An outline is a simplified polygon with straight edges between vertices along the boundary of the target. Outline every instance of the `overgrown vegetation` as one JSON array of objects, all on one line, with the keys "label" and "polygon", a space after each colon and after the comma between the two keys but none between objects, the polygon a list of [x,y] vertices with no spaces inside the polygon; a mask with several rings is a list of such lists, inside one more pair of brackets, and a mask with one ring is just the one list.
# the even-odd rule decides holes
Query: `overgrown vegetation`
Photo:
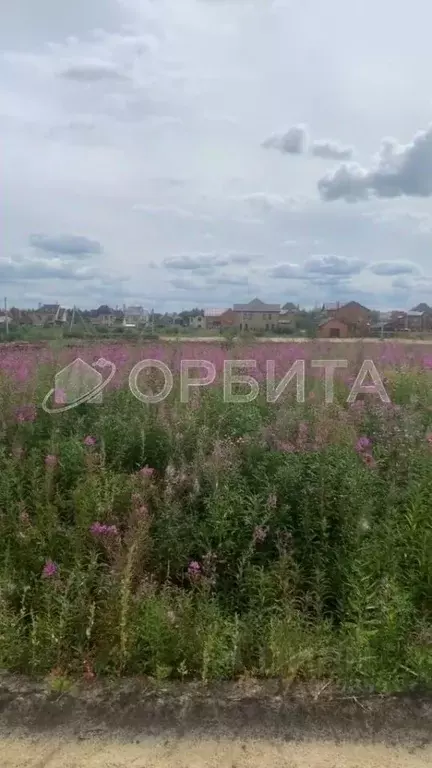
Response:
[{"label": "overgrown vegetation", "polygon": [[225,403],[219,386],[194,392],[190,402],[181,404],[176,386],[167,401],[147,407],[134,398],[124,383],[106,396],[102,406],[87,404],[52,417],[37,406],[54,371],[45,369],[33,387],[33,399],[4,366],[0,385],[2,424],[0,487],[0,667],[17,672],[59,675],[149,675],[156,678],[211,681],[247,675],[290,679],[327,679],[355,688],[390,691],[432,684],[432,461],[430,371],[393,369],[385,385],[393,403],[385,405],[372,396],[348,406],[346,381],[337,383],[334,404],[323,405],[319,381],[310,383],[306,403],[296,403],[288,393],[273,405],[261,398],[247,404]]}]

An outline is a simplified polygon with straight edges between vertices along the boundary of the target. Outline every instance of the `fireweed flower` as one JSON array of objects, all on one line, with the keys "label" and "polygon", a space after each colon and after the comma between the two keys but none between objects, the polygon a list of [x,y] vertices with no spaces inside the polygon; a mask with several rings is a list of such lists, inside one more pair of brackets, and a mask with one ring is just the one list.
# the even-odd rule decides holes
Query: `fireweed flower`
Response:
[{"label": "fireweed flower", "polygon": [[89,447],[95,445],[96,443],[96,438],[92,436],[89,435],[84,438],[84,445]]},{"label": "fireweed flower", "polygon": [[56,388],[54,394],[54,400],[55,404],[59,405],[63,405],[67,404],[67,394],[65,390],[64,389]]},{"label": "fireweed flower", "polygon": [[148,517],[149,512],[148,508],[146,504],[142,504],[138,509],[138,512],[139,518],[144,520],[145,519]]},{"label": "fireweed flower", "polygon": [[155,471],[154,468],[152,468],[147,465],[146,466],[142,468],[139,472],[139,473],[142,477],[146,477],[148,478],[152,477]]},{"label": "fireweed flower", "polygon": [[36,418],[36,410],[35,406],[31,405],[24,405],[16,409],[15,413],[17,422],[21,423],[30,422],[34,422]]},{"label": "fireweed flower", "polygon": [[376,466],[376,462],[372,455],[367,453],[362,456],[362,459],[365,465],[370,467],[371,468],[375,467]]},{"label": "fireweed flower", "polygon": [[356,444],[356,451],[360,453],[361,453],[367,450],[371,447],[371,441],[365,436],[361,436],[358,440]]},{"label": "fireweed flower", "polygon": [[196,561],[191,561],[188,566],[188,573],[190,577],[196,577],[200,575],[201,573],[201,565]]},{"label": "fireweed flower", "polygon": [[58,574],[58,567],[56,563],[55,563],[51,560],[47,560],[43,568],[42,574],[43,578],[51,578]]},{"label": "fireweed flower", "polygon": [[94,522],[90,527],[91,534],[97,537],[106,536],[113,537],[118,535],[118,528],[114,525],[101,524],[100,522]]},{"label": "fireweed flower", "polygon": [[53,455],[50,454],[45,457],[45,465],[50,468],[52,468],[56,466],[58,462],[57,456]]}]

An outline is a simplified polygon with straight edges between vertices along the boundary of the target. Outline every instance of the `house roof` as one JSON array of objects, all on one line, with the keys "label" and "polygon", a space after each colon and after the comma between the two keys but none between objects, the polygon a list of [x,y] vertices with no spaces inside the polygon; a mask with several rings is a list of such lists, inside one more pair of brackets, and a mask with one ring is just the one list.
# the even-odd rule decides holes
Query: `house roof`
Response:
[{"label": "house roof", "polygon": [[44,312],[56,312],[60,309],[60,305],[58,304],[43,304],[39,309],[39,311]]},{"label": "house roof", "polygon": [[356,301],[352,300],[340,306],[339,309],[345,309],[349,307],[355,307],[364,310],[369,313],[372,311],[368,309],[368,308]]},{"label": "house roof", "polygon": [[213,308],[209,309],[205,309],[204,312],[204,316],[207,317],[218,317],[225,313],[225,312],[229,311],[228,308]]},{"label": "house roof", "polygon": [[297,306],[292,302],[287,302],[287,303],[283,305],[282,310],[289,311],[293,311],[297,310]]},{"label": "house roof", "polygon": [[325,326],[326,325],[330,323],[334,323],[336,322],[345,326],[348,327],[348,324],[342,319],[330,317],[331,318],[326,318],[319,323],[319,327]]},{"label": "house roof", "polygon": [[239,312],[280,312],[280,304],[269,304],[262,302],[259,298],[255,298],[248,303],[244,304],[233,304],[233,310]]}]

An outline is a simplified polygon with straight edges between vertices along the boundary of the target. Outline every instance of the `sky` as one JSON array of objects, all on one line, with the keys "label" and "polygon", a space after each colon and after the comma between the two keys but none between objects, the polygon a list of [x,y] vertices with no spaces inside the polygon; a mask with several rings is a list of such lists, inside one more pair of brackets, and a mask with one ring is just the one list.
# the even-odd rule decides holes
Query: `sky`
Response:
[{"label": "sky", "polygon": [[1,221],[0,284],[9,304],[28,308],[44,301],[81,306],[136,304],[165,311],[196,307],[226,307],[253,299],[312,307],[324,302],[357,300],[376,309],[405,309],[432,298],[432,92],[430,88],[432,7],[427,0],[365,0],[357,5],[340,0],[76,0],[16,0],[3,8],[0,29],[0,71]]}]

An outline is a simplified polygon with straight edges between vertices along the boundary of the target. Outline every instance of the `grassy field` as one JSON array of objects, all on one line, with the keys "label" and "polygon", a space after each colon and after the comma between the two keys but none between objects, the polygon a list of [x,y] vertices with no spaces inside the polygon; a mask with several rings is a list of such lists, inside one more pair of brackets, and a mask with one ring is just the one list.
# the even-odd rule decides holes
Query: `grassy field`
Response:
[{"label": "grassy field", "polygon": [[[63,346],[3,346],[0,350],[1,440],[0,503],[0,668],[51,677],[59,689],[68,676],[142,675],[156,678],[209,681],[247,676],[329,680],[355,689],[389,691],[432,685],[432,347],[391,343],[339,343],[336,358],[349,360],[348,368],[338,373],[333,404],[324,404],[322,371],[307,367],[306,401],[296,402],[292,383],[276,403],[266,402],[264,385],[265,360],[275,360],[277,377],[282,377],[296,359],[335,359],[333,344],[319,341],[301,344],[175,344]],[[78,356],[92,364],[101,357],[116,365],[116,375],[104,393],[103,405],[87,404],[50,416],[40,407],[45,393],[53,387],[55,373]],[[145,358],[164,361],[174,372],[175,386],[169,397],[159,404],[145,405],[130,393],[126,379],[135,362]],[[224,403],[219,375],[227,358],[256,359],[261,394],[250,403]],[[177,377],[181,359],[211,360],[219,373],[211,387],[195,388],[188,404],[180,401]],[[363,360],[373,358],[392,402],[385,405],[373,394],[348,405],[346,396]],[[160,374],[148,377],[146,384],[160,390]]]}]

